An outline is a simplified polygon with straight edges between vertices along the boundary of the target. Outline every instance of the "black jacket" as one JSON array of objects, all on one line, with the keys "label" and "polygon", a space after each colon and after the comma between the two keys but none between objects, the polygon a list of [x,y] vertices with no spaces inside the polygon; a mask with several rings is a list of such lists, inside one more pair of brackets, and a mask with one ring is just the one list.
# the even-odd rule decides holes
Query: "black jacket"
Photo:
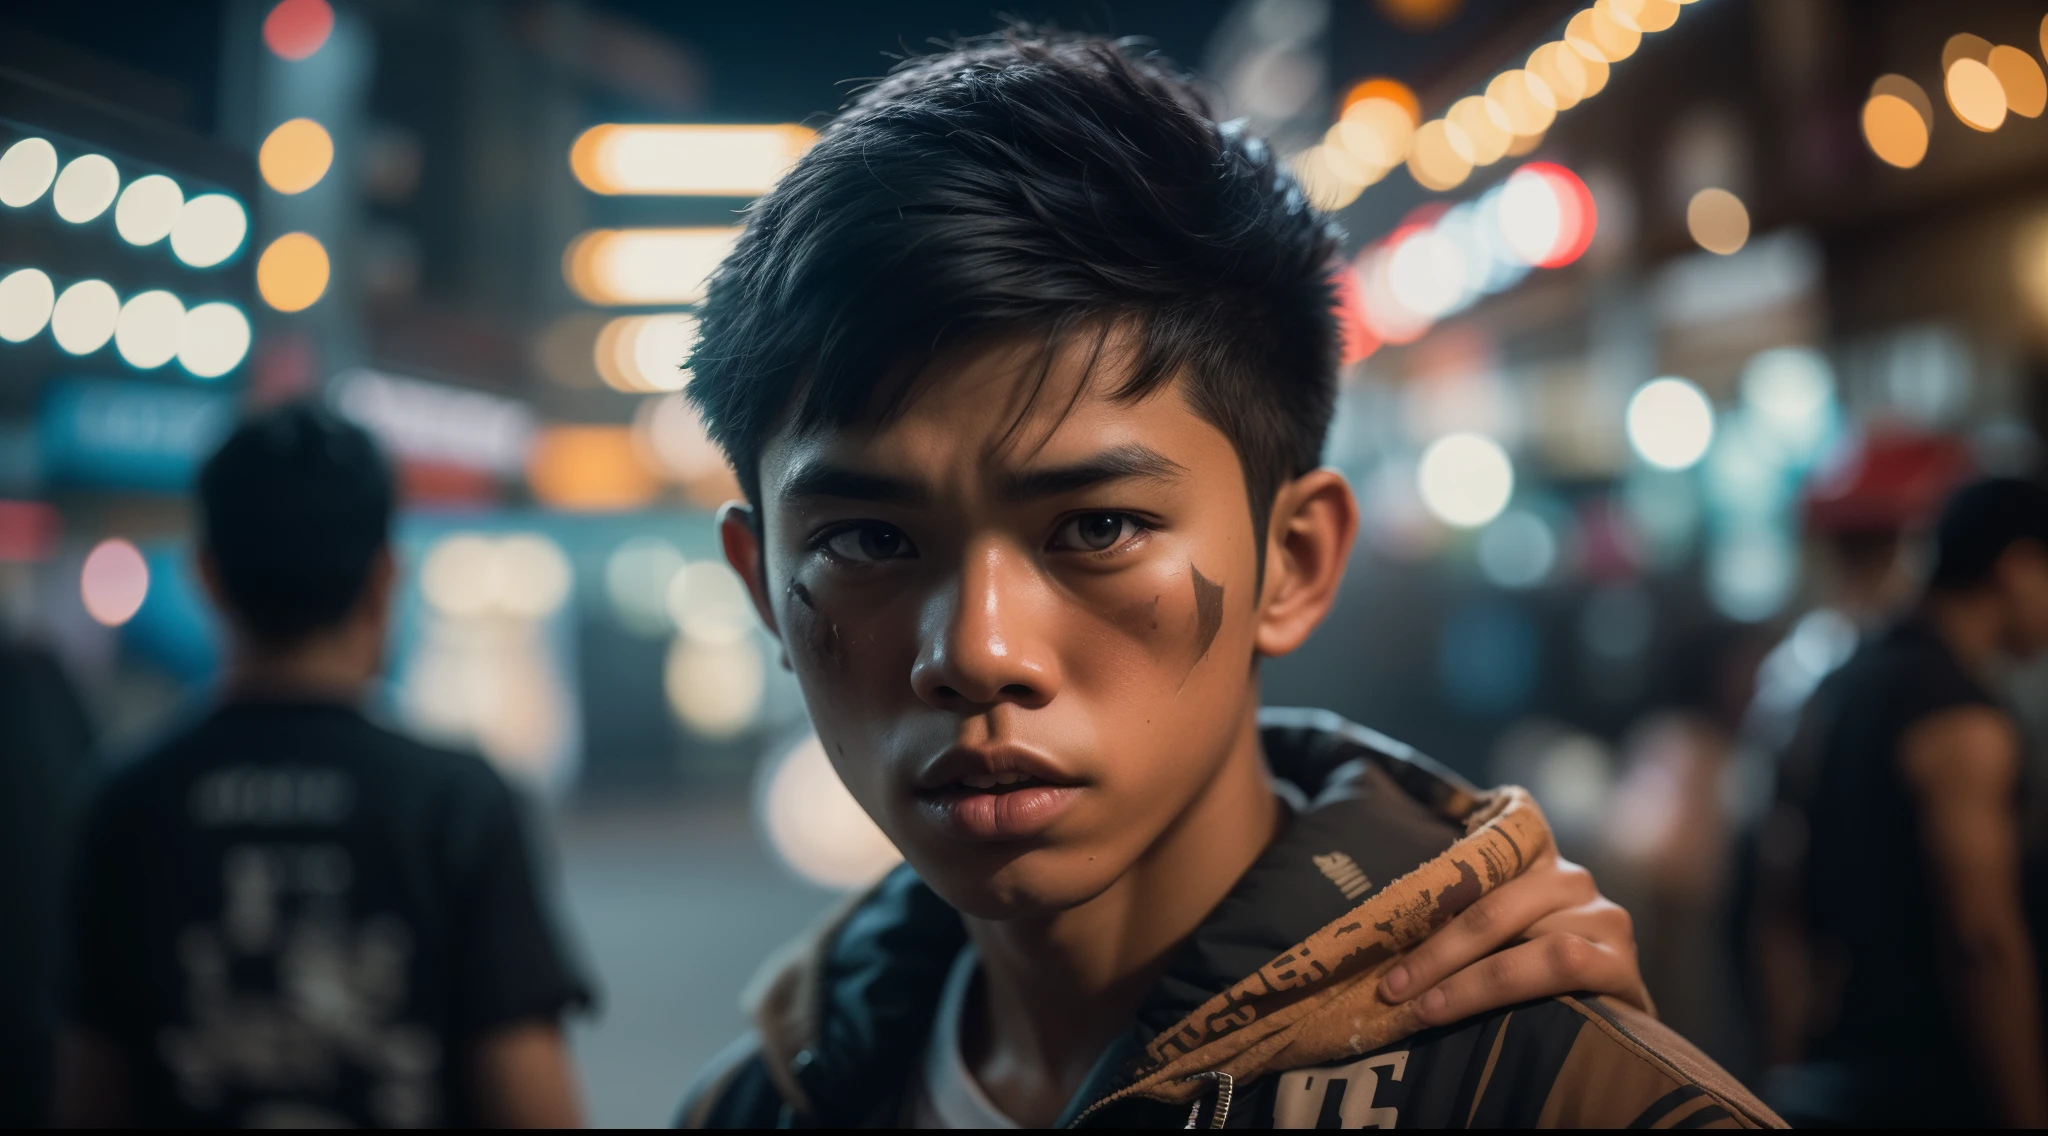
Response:
[{"label": "black jacket", "polygon": [[[1456,912],[1516,874],[1550,846],[1549,830],[1527,794],[1512,788],[1482,794],[1398,742],[1320,712],[1268,711],[1261,737],[1275,775],[1299,789],[1307,804],[1178,952],[1124,1034],[1109,1047],[1061,1117],[1061,1126],[1255,1127],[1472,1126],[1758,1127],[1781,1124],[1773,1114],[1692,1047],[1639,1011],[1593,996],[1544,999],[1436,1029],[1423,1029],[1410,1006],[1387,1006],[1374,992],[1384,970]],[[750,997],[757,1027],[703,1072],[686,1097],[678,1122],[689,1127],[896,1126],[930,1027],[944,978],[966,935],[958,914],[904,867],[830,919],[819,934],[767,968]]]}]

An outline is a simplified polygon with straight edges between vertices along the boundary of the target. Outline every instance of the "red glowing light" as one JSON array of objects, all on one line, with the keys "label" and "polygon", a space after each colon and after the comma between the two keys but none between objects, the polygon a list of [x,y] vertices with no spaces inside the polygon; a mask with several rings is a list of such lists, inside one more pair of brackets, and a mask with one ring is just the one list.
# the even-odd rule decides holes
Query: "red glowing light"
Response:
[{"label": "red glowing light", "polygon": [[334,12],[326,0],[282,0],[267,14],[262,27],[262,37],[268,48],[283,59],[295,61],[304,60],[319,50],[331,34],[334,24]]},{"label": "red glowing light", "polygon": [[1366,321],[1363,286],[1356,271],[1347,265],[1339,267],[1332,277],[1337,303],[1335,309],[1340,335],[1340,364],[1349,366],[1365,360],[1381,345]]},{"label": "red glowing light", "polygon": [[48,559],[56,548],[61,528],[60,516],[53,507],[42,502],[7,500],[0,500],[0,562],[35,562]]},{"label": "red glowing light", "polygon": [[1527,164],[1517,171],[1540,175],[1550,187],[1557,200],[1559,215],[1559,230],[1557,239],[1548,254],[1532,262],[1538,268],[1557,268],[1571,263],[1582,256],[1591,243],[1597,227],[1597,212],[1592,194],[1583,181],[1569,169],[1555,163],[1538,161]]}]

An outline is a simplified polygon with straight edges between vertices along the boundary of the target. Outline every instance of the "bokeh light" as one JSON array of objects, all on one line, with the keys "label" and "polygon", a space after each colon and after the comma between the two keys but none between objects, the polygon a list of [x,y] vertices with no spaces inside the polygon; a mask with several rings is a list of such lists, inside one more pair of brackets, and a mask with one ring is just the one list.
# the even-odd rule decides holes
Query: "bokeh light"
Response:
[{"label": "bokeh light", "polygon": [[116,232],[129,244],[143,246],[155,244],[171,234],[184,205],[184,195],[176,181],[166,175],[152,174],[137,179],[121,192],[115,211]]},{"label": "bokeh light", "polygon": [[607,558],[604,571],[606,595],[615,618],[628,630],[647,637],[664,636],[674,629],[667,603],[670,586],[685,565],[685,558],[672,544],[657,537],[639,535],[622,542]]},{"label": "bokeh light", "polygon": [[870,886],[901,861],[901,854],[855,800],[833,768],[819,738],[813,733],[762,767],[755,799],[759,826],[778,858],[799,877],[819,887],[848,891]]},{"label": "bokeh light", "polygon": [[541,430],[534,440],[527,464],[527,477],[537,500],[550,507],[579,512],[606,512],[636,508],[654,499],[662,490],[661,482],[640,457],[630,427],[601,425],[558,425]]},{"label": "bokeh light", "polygon": [[266,46],[279,57],[292,61],[306,60],[322,47],[332,32],[335,20],[334,12],[326,0],[283,0],[266,15],[262,25],[262,37]]},{"label": "bokeh light", "polygon": [[178,359],[181,365],[196,377],[210,379],[225,375],[239,365],[246,356],[251,344],[252,330],[246,315],[232,303],[216,301],[197,305],[185,313],[179,333]]},{"label": "bokeh light", "polygon": [[1348,89],[1342,101],[1342,111],[1347,112],[1364,101],[1378,99],[1392,103],[1401,111],[1411,127],[1420,120],[1420,106],[1418,98],[1409,86],[1397,79],[1383,76],[1375,76],[1357,82]]},{"label": "bokeh light", "polygon": [[2008,45],[1992,47],[1985,62],[2001,86],[2009,112],[2031,119],[2039,117],[2048,105],[2048,77],[2044,77],[2041,66],[2025,51]]},{"label": "bokeh light", "polygon": [[1469,177],[1473,167],[1471,143],[1461,128],[1442,118],[1423,124],[1415,133],[1407,163],[1411,176],[1426,189],[1441,191],[1455,188]]},{"label": "bokeh light", "polygon": [[56,178],[59,164],[57,154],[51,143],[41,137],[30,137],[12,144],[0,157],[0,204],[16,208],[24,207],[41,198]]},{"label": "bokeh light", "polygon": [[1496,586],[1512,589],[1534,588],[1548,579],[1558,560],[1558,540],[1554,529],[1538,514],[1525,508],[1506,511],[1480,531],[1474,550],[1477,563],[1483,576]]},{"label": "bokeh light", "polygon": [[681,391],[691,376],[685,365],[695,347],[700,326],[696,316],[681,312],[619,317],[608,322],[600,332],[593,347],[593,361],[602,380],[614,389],[629,393],[649,393]]},{"label": "bokeh light", "polygon": [[1326,143],[1304,149],[1289,162],[1292,172],[1313,204],[1319,209],[1330,212],[1342,209],[1356,200],[1370,180],[1376,180],[1384,171],[1372,171],[1346,149]]},{"label": "bokeh light", "polygon": [[535,533],[515,533],[499,536],[475,533],[454,533],[442,539],[429,550],[421,566],[420,585],[424,600],[440,614],[458,619],[498,616],[528,621],[543,619],[561,608],[569,594],[574,580],[566,555],[553,540]]},{"label": "bokeh light", "polygon": [[1417,231],[1393,247],[1388,264],[1388,280],[1395,298],[1408,309],[1429,320],[1437,319],[1460,305],[1467,295],[1467,259],[1463,250],[1439,229],[1433,227]]},{"label": "bokeh light", "polygon": [[160,290],[151,290],[136,294],[123,304],[118,315],[114,337],[118,353],[129,365],[146,370],[162,366],[178,355],[185,311],[182,302],[171,292]]},{"label": "bokeh light", "polygon": [[333,142],[327,130],[316,121],[303,117],[289,120],[274,128],[261,145],[258,156],[259,169],[266,184],[279,193],[291,196],[304,192],[320,182],[331,166],[334,155]]},{"label": "bokeh light", "polygon": [[583,187],[600,194],[734,196],[764,195],[816,140],[816,131],[797,124],[743,125],[681,124],[603,124],[586,130],[574,144],[569,158],[572,170]]},{"label": "bokeh light", "polygon": [[746,589],[730,567],[722,561],[708,559],[690,562],[671,580],[666,600],[670,619],[686,639],[696,643],[719,644],[734,642],[746,637],[755,624],[755,615]]},{"label": "bokeh light", "polygon": [[735,245],[741,229],[734,227],[664,228],[587,231],[573,240],[564,252],[564,277],[574,291],[587,302],[599,305],[687,304],[702,301],[709,277]]},{"label": "bokeh light", "polygon": [[1835,381],[1832,367],[1824,354],[1814,348],[1786,346],[1758,352],[1744,367],[1740,381],[1741,399],[1754,420],[1771,439],[1783,447],[1785,458],[1802,465],[1819,457],[1835,422]]},{"label": "bokeh light", "polygon": [[1491,98],[1476,95],[1463,98],[1454,103],[1446,113],[1445,120],[1456,128],[1467,144],[1464,155],[1475,166],[1491,165],[1506,156],[1513,134],[1504,111]]},{"label": "bokeh light", "polygon": [[1869,147],[1882,161],[1899,168],[1913,168],[1924,158],[1929,144],[1929,132],[1921,114],[1898,94],[1873,94],[1865,103],[1861,117],[1862,132]]},{"label": "bokeh light", "polygon": [[1331,130],[1339,145],[1370,170],[1385,172],[1406,160],[1417,122],[1410,103],[1376,95],[1350,102]]},{"label": "bokeh light", "polygon": [[1775,530],[1759,526],[1746,526],[1716,539],[1707,551],[1706,578],[1709,599],[1723,616],[1743,622],[1761,622],[1777,614],[1791,597],[1797,578],[1797,555],[1788,537]]},{"label": "bokeh light", "polygon": [[683,394],[669,394],[644,400],[634,413],[633,431],[635,442],[644,461],[663,476],[674,479],[694,503],[709,509],[740,496],[738,482],[721,449],[711,439],[698,411]]},{"label": "bokeh light", "polygon": [[248,230],[248,216],[242,205],[232,197],[218,193],[200,195],[186,201],[171,232],[171,248],[178,259],[194,268],[208,268],[225,262],[241,247]]},{"label": "bokeh light", "polygon": [[101,280],[91,279],[72,284],[57,297],[50,320],[52,334],[61,349],[73,355],[86,355],[98,350],[113,337],[122,306],[112,286]]},{"label": "bokeh light", "polygon": [[1955,60],[1947,69],[1944,86],[1946,97],[1953,112],[1965,125],[1982,132],[1996,131],[2003,123],[2007,113],[2007,97],[1998,78],[1988,65],[1973,58],[1963,57]]},{"label": "bokeh light", "polygon": [[119,172],[110,159],[98,154],[85,154],[66,164],[56,180],[52,193],[53,204],[59,217],[74,224],[81,224],[97,218],[115,201],[120,185]]},{"label": "bokeh light", "polygon": [[1714,438],[1714,410],[1703,392],[1694,384],[1682,378],[1667,376],[1643,384],[1630,398],[1625,413],[1625,429],[1631,447],[1642,460],[1660,469],[1677,470],[1692,467],[1704,457]]},{"label": "bokeh light", "polygon": [[1511,133],[1523,137],[1538,136],[1548,129],[1554,120],[1558,109],[1558,99],[1544,79],[1526,70],[1512,69],[1498,75],[1489,83],[1486,94],[1488,101],[1499,108]]},{"label": "bokeh light", "polygon": [[1701,248],[1719,255],[1730,255],[1740,250],[1748,241],[1750,222],[1746,207],[1738,197],[1725,189],[1711,187],[1698,191],[1689,201],[1687,209],[1687,224],[1689,233]]},{"label": "bokeh light", "polygon": [[80,577],[81,598],[89,616],[104,626],[117,627],[128,622],[141,608],[148,594],[151,575],[144,559],[137,547],[125,539],[111,538],[101,542],[92,549],[84,561]]},{"label": "bokeh light", "polygon": [[259,294],[273,309],[288,313],[302,311],[317,302],[325,292],[329,280],[330,266],[325,247],[309,233],[295,232],[281,235],[265,249],[258,262],[256,276]]},{"label": "bokeh light", "polygon": [[1514,474],[1511,460],[1497,441],[1480,434],[1462,431],[1439,438],[1424,450],[1418,466],[1417,485],[1423,503],[1438,520],[1458,528],[1476,528],[1496,518],[1506,506],[1514,490]]},{"label": "bokeh light", "polygon": [[46,273],[33,268],[17,270],[0,279],[0,339],[12,343],[24,342],[41,332],[50,320],[56,299],[54,284]]},{"label": "bokeh light", "polygon": [[742,734],[758,717],[765,688],[765,664],[756,642],[745,637],[727,642],[702,642],[679,636],[672,645],[665,661],[663,679],[664,692],[674,715],[693,734],[711,740],[723,740]]}]

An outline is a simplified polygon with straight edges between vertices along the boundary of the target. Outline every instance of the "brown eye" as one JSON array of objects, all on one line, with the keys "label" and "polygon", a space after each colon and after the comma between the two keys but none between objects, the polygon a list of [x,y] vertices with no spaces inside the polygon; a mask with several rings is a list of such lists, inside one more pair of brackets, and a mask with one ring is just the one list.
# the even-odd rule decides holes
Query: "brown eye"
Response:
[{"label": "brown eye", "polygon": [[915,550],[905,534],[895,526],[879,523],[867,523],[843,529],[833,535],[824,543],[830,552],[845,560],[862,563],[904,558],[915,556]]},{"label": "brown eye", "polygon": [[1117,513],[1085,513],[1070,518],[1056,531],[1052,544],[1053,549],[1061,551],[1103,551],[1115,546],[1127,536],[1135,533],[1137,527],[1128,516]]}]

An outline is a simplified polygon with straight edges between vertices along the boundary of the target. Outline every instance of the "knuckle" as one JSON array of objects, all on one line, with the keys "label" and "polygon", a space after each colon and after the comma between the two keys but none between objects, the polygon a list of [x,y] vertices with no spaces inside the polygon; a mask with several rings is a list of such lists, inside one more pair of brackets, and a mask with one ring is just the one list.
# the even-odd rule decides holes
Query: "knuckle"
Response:
[{"label": "knuckle", "polygon": [[1493,896],[1488,896],[1474,903],[1459,916],[1459,921],[1467,931],[1475,935],[1484,936],[1491,934],[1498,922],[1497,904],[1492,902]]},{"label": "knuckle", "polygon": [[1547,961],[1561,973],[1574,976],[1582,976],[1590,973],[1598,962],[1599,949],[1588,940],[1576,934],[1562,932],[1549,937],[1547,945]]}]

